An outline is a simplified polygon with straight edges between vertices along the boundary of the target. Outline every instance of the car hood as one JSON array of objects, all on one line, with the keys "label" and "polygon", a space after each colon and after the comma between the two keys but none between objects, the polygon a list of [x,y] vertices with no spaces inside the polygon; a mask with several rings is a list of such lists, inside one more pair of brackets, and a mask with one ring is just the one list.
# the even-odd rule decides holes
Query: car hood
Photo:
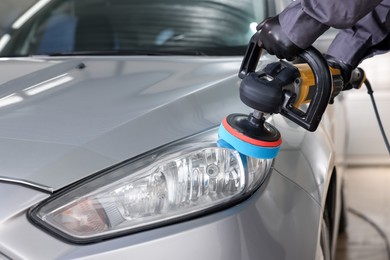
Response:
[{"label": "car hood", "polygon": [[0,59],[0,180],[33,184],[51,191],[61,188],[110,166],[148,151],[154,148],[218,125],[223,117],[232,112],[243,112],[248,109],[239,101],[237,85],[238,81],[237,72],[241,62],[241,58],[166,57],[142,57],[78,57],[59,59],[50,58],[34,59]]}]

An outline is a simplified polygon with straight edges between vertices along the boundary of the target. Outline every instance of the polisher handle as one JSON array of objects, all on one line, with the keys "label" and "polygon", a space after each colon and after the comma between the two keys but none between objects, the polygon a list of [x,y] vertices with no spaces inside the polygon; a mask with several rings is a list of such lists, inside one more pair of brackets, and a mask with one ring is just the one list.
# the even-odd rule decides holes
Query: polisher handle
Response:
[{"label": "polisher handle", "polygon": [[[323,114],[330,100],[332,91],[332,77],[327,62],[321,53],[313,47],[309,47],[297,55],[309,65],[313,72],[316,86],[314,95],[306,111],[305,112],[293,106],[295,98],[294,93],[288,92],[284,92],[283,100],[281,100],[282,104],[279,109],[275,109],[274,114],[279,112],[283,115],[309,131],[315,131],[320,123]],[[251,37],[239,71],[239,77],[244,80],[248,76],[253,78],[253,73],[256,73],[256,69],[261,57],[262,51],[263,48],[259,45],[259,40],[260,30]],[[282,88],[285,86],[279,86]]]},{"label": "polisher handle", "polygon": [[309,65],[313,72],[315,80],[315,93],[305,113],[293,106],[293,102],[289,102],[287,97],[280,113],[309,131],[315,131],[318,126],[330,100],[332,92],[332,76],[327,62],[321,53],[313,47],[309,47],[301,52],[298,56],[304,60]]},{"label": "polisher handle", "polygon": [[258,39],[261,31],[257,31],[251,38],[245,53],[239,72],[239,78],[243,79],[246,76],[250,73],[255,71],[260,59],[262,52],[263,48],[258,45]]}]

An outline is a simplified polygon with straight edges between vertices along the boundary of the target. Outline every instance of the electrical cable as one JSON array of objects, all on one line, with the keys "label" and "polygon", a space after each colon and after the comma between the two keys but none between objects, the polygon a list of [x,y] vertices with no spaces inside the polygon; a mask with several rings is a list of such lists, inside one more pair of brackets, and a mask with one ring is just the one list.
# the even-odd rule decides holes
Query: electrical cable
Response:
[{"label": "electrical cable", "polygon": [[373,221],[365,215],[358,211],[352,208],[348,208],[348,212],[349,212],[363,220],[371,225],[379,234],[383,239],[385,243],[387,255],[387,258],[390,260],[390,245],[389,240],[385,232]]},{"label": "electrical cable", "polygon": [[[348,212],[363,220],[369,224],[375,229],[385,242],[387,257],[390,260],[390,245],[389,240],[385,232],[373,221],[365,215],[362,213],[352,208],[348,208]],[[379,114],[374,97],[373,92],[374,92],[368,79],[365,79],[364,82],[367,88],[368,93],[370,96],[378,123],[381,133],[387,149],[390,155],[390,146]]]},{"label": "electrical cable", "polygon": [[387,149],[390,155],[390,145],[385,132],[380,116],[377,108],[373,93],[374,92],[368,79],[365,79],[364,82],[365,86],[366,85],[368,93],[370,96],[374,109],[375,114],[378,122],[381,133],[385,143]]}]

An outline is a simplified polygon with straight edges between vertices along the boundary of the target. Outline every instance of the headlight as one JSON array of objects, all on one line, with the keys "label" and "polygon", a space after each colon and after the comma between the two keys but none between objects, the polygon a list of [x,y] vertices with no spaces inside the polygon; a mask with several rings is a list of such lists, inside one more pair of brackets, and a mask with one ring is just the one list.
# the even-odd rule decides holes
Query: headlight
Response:
[{"label": "headlight", "polygon": [[259,187],[266,174],[270,168],[272,161],[268,159],[259,159],[244,157],[234,150],[217,144],[216,129],[164,147],[132,160],[120,164],[53,196],[39,205],[31,211],[30,216],[35,223],[52,231],[70,241],[82,243],[96,241],[110,237],[121,235],[163,225],[210,212],[214,210],[233,205],[247,196]]}]

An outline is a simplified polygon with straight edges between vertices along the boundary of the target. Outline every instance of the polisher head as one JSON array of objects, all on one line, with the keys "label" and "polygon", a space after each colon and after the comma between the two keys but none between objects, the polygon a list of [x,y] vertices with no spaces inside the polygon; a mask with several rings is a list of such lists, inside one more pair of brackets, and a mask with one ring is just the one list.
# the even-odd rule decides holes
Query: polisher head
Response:
[{"label": "polisher head", "polygon": [[240,153],[251,157],[267,159],[271,159],[276,157],[280,149],[281,143],[282,143],[281,136],[278,130],[269,123],[265,122],[264,118],[261,119],[255,124],[250,116],[243,114],[232,114],[225,117],[219,128],[218,135],[219,133],[219,138],[234,148]]}]

